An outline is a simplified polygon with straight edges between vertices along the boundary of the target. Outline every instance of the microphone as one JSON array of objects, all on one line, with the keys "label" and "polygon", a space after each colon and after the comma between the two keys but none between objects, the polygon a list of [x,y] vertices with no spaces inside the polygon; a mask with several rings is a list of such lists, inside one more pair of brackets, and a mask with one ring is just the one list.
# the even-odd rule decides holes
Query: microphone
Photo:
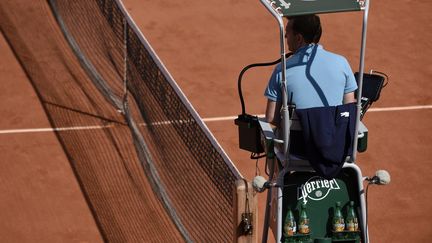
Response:
[{"label": "microphone", "polygon": [[262,192],[271,187],[277,187],[276,183],[274,183],[267,181],[264,177],[260,176],[255,176],[252,183],[253,188],[258,192]]},{"label": "microphone", "polygon": [[370,184],[385,185],[389,184],[391,180],[390,174],[385,170],[378,170],[375,175],[371,178],[368,178],[365,180],[369,181]]}]

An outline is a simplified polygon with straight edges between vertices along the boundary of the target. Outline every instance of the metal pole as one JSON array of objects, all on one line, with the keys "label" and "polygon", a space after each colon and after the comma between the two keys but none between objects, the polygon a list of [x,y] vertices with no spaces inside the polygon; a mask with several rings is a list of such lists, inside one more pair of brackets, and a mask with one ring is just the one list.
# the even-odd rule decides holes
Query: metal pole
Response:
[{"label": "metal pole", "polygon": [[277,12],[277,10],[272,7],[272,3],[266,0],[260,0],[261,2],[267,9],[275,18],[278,22],[279,27],[280,31],[280,44],[281,66],[282,64],[281,72],[282,76],[281,78],[282,100],[281,113],[283,125],[282,123],[281,126],[283,133],[283,142],[284,140],[283,148],[283,152],[285,157],[286,163],[288,160],[289,143],[290,127],[291,123],[288,110],[288,99],[286,87],[287,80],[286,79],[286,71],[285,66],[286,68],[285,45],[285,40],[284,42],[285,34],[284,24],[283,22],[282,15]]},{"label": "metal pole", "polygon": [[361,228],[363,229],[362,233],[363,235],[364,243],[369,243],[368,230],[367,223],[366,204],[365,193],[363,183],[363,177],[362,173],[360,169],[356,164],[350,163],[344,163],[343,168],[348,168],[352,169],[356,172],[359,195],[359,200],[361,213],[359,216],[361,220]]},{"label": "metal pole", "polygon": [[[282,101],[281,110],[282,122],[281,126],[283,134],[283,152],[285,161],[283,161],[284,168],[288,166],[289,146],[289,140],[291,121],[289,116],[288,107],[288,99],[286,85],[287,81],[286,78],[286,74],[285,39],[285,32],[283,20],[282,15],[278,13],[276,9],[272,7],[272,3],[266,0],[260,0],[261,2],[273,16],[274,16],[278,23],[280,31],[280,44],[281,66],[281,81]],[[278,243],[281,239],[282,233],[282,200],[278,200],[277,205],[277,227],[276,240]],[[262,243],[267,241],[268,226],[264,226],[266,227],[263,232],[263,236]],[[279,188],[277,191],[277,196],[280,197],[282,196],[282,192]],[[269,205],[266,206],[269,207]]]},{"label": "metal pole", "polygon": [[[265,215],[263,228],[262,239],[261,243],[266,243],[268,239],[269,221],[270,223],[271,208],[273,189],[274,188],[270,187],[267,192]],[[268,159],[267,157],[267,163],[269,167],[270,172],[269,170],[270,175],[269,177],[269,181],[273,180],[274,173],[275,163],[276,158]]]},{"label": "metal pole", "polygon": [[362,94],[363,80],[364,66],[364,62],[366,46],[367,24],[369,9],[369,0],[365,0],[365,8],[363,16],[362,38],[361,45],[360,57],[359,76],[358,86],[357,97],[357,111],[356,122],[355,131],[353,145],[353,157],[352,161],[355,162],[357,157],[358,135],[360,121],[361,107],[361,100]]}]

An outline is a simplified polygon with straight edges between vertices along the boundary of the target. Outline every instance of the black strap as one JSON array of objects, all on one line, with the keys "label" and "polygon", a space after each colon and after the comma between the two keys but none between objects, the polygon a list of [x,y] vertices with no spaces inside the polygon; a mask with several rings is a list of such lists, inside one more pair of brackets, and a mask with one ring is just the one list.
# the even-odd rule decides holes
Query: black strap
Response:
[{"label": "black strap", "polygon": [[310,72],[312,63],[314,58],[315,58],[316,52],[317,54],[318,45],[315,45],[312,50],[311,56],[310,57],[306,65],[306,76],[318,94],[322,102],[325,107],[328,107],[329,105],[327,98],[326,98],[324,93],[316,81],[312,76]]}]

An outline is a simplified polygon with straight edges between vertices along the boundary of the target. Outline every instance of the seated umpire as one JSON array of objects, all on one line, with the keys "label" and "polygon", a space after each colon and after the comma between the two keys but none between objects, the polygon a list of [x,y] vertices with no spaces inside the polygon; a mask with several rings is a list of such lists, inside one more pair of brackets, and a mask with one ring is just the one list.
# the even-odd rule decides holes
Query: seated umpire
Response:
[{"label": "seated umpire", "polygon": [[[293,54],[286,62],[286,72],[288,101],[295,105],[304,130],[308,130],[304,136],[307,145],[311,143],[310,139],[316,137],[317,129],[322,129],[321,133],[326,131],[334,136],[334,131],[326,126],[335,126],[329,123],[329,116],[333,116],[330,123],[334,122],[336,118],[345,118],[355,124],[355,105],[345,107],[340,105],[355,103],[354,92],[357,88],[356,80],[348,62],[343,56],[327,51],[318,43],[320,39],[322,31],[320,20],[317,15],[306,15],[302,16],[288,17],[285,36],[289,49]],[[280,111],[282,98],[281,87],[281,63],[274,70],[264,93],[268,100],[266,110],[266,120],[273,125],[279,126],[280,120]],[[328,153],[329,146],[333,147],[333,142],[329,142],[327,137],[322,141],[312,141],[314,144],[313,148],[309,148],[303,144],[299,151],[306,150],[312,165],[317,171],[321,171],[325,177],[329,177],[335,174],[335,170],[330,168],[331,172],[326,172],[328,165],[323,171],[312,163],[326,164],[325,159],[317,158],[318,162],[311,158],[309,153],[315,154],[317,149],[324,150],[324,153]],[[326,107],[324,114],[321,108],[317,117],[316,113],[317,107]],[[304,124],[313,117],[313,124]],[[295,141],[289,145],[295,149]],[[340,160],[337,167],[341,167]],[[350,124],[351,130],[354,124]]]}]

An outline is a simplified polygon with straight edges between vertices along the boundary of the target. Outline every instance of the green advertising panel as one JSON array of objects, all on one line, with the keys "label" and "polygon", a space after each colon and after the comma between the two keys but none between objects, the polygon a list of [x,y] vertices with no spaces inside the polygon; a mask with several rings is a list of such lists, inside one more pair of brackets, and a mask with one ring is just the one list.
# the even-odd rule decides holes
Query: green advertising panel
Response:
[{"label": "green advertising panel", "polygon": [[310,14],[317,13],[315,14],[324,13],[340,12],[349,11],[360,11],[364,1],[354,0],[272,0],[278,9],[279,8],[283,16],[292,16],[299,15]]},{"label": "green advertising panel", "polygon": [[[357,180],[355,171],[349,168],[344,168],[338,177],[328,180],[319,176],[311,172],[294,172],[285,176],[285,183],[286,187],[283,190],[283,214],[282,221],[283,223],[290,209],[297,223],[297,233],[293,236],[288,237],[285,232],[283,242],[314,242],[315,239],[326,238],[331,238],[331,242],[359,242],[361,236],[359,228],[356,232],[348,232],[345,230],[342,232],[334,232],[333,227],[336,205],[339,202],[341,206],[340,210],[345,219],[349,210],[350,201],[353,201],[355,214],[358,218],[358,226],[360,226],[360,194]],[[302,210],[305,210],[309,219],[309,235],[301,234],[300,225]]]}]

